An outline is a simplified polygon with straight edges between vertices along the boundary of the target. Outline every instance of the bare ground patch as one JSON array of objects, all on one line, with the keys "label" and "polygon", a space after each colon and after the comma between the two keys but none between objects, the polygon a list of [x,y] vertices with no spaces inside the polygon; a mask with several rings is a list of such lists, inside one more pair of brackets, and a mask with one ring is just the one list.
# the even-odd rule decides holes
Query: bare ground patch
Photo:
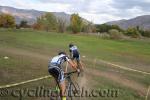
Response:
[{"label": "bare ground patch", "polygon": [[[130,80],[125,77],[123,77],[123,76],[116,73],[109,72],[108,74],[108,72],[104,72],[97,70],[89,68],[88,68],[87,72],[96,76],[103,77],[104,77],[111,80],[116,82],[122,85],[130,88],[138,92],[140,95],[145,96],[147,89],[147,88],[140,84],[132,80]],[[92,69],[92,74],[91,72]]]}]

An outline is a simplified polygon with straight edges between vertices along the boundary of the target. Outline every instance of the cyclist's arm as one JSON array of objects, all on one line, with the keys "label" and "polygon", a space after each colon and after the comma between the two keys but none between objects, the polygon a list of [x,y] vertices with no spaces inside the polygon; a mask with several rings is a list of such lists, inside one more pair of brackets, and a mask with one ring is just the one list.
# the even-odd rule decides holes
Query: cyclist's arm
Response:
[{"label": "cyclist's arm", "polygon": [[71,59],[70,59],[66,56],[65,60],[70,64],[68,65],[71,65],[73,69],[77,70],[77,66],[73,63]]},{"label": "cyclist's arm", "polygon": [[77,71],[79,73],[80,73],[80,69],[78,69],[76,64],[71,61],[73,60],[70,60],[66,55],[65,60],[66,61],[71,65],[73,69]]},{"label": "cyclist's arm", "polygon": [[70,60],[68,62],[72,67],[73,69],[77,70],[77,66]]}]

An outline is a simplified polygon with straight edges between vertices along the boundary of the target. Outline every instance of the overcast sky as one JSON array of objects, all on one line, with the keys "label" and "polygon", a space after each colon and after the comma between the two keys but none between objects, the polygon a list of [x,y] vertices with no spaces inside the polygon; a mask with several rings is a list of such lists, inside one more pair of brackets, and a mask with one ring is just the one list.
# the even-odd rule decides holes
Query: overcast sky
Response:
[{"label": "overcast sky", "polygon": [[86,19],[95,23],[102,23],[110,21],[123,19],[127,19],[142,15],[150,14],[150,0],[0,0],[0,5],[5,6],[10,6],[18,8],[27,9],[32,9],[44,11],[55,12],[65,12],[69,14],[75,13],[79,13],[80,16]]}]

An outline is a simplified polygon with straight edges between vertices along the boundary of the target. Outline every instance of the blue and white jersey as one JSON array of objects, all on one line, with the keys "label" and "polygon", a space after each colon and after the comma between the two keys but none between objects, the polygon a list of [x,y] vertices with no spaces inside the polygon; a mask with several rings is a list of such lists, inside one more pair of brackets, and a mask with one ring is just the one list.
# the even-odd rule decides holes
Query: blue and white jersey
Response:
[{"label": "blue and white jersey", "polygon": [[59,66],[60,68],[61,64],[62,64],[66,61],[70,61],[69,60],[68,56],[67,56],[63,54],[56,56],[52,58],[49,62],[49,65]]},{"label": "blue and white jersey", "polygon": [[73,46],[69,49],[72,51],[78,50],[77,46]]},{"label": "blue and white jersey", "polygon": [[77,53],[79,54],[77,46],[73,45],[75,46],[70,47],[69,50],[71,52],[74,54],[78,54]]}]

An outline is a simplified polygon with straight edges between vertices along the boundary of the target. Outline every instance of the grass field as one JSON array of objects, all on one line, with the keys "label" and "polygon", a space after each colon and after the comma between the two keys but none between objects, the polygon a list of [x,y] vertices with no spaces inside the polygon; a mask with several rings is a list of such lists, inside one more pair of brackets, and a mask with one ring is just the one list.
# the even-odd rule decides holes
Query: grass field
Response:
[{"label": "grass field", "polygon": [[[58,51],[63,50],[68,51],[68,44],[71,42],[75,43],[78,46],[81,53],[81,58],[84,64],[85,68],[85,72],[84,77],[81,78],[81,84],[87,89],[114,89],[119,90],[119,96],[114,98],[98,96],[100,97],[91,97],[83,98],[86,100],[144,100],[147,92],[150,85],[150,75],[132,71],[125,70],[118,68],[112,67],[112,65],[101,63],[100,60],[108,61],[115,64],[142,71],[150,73],[150,39],[140,40],[135,39],[125,40],[112,40],[102,39],[95,36],[81,35],[76,35],[57,33],[53,33],[40,31],[26,30],[12,30],[0,29],[0,86],[3,85],[15,83],[24,81],[36,78],[43,76],[48,75],[47,66],[48,61],[51,57],[56,55]],[[12,90],[30,88],[35,88],[39,86],[43,86],[49,88],[54,88],[54,80],[50,78],[51,79],[46,79],[14,87],[7,89]],[[26,100],[49,100],[49,97],[29,97],[25,96],[21,97],[14,97],[10,95],[5,97],[0,97],[0,100],[19,100],[17,99]],[[5,55],[9,57],[9,59],[4,59]],[[150,99],[150,93],[147,98]],[[84,99],[82,98],[80,100]]]}]

